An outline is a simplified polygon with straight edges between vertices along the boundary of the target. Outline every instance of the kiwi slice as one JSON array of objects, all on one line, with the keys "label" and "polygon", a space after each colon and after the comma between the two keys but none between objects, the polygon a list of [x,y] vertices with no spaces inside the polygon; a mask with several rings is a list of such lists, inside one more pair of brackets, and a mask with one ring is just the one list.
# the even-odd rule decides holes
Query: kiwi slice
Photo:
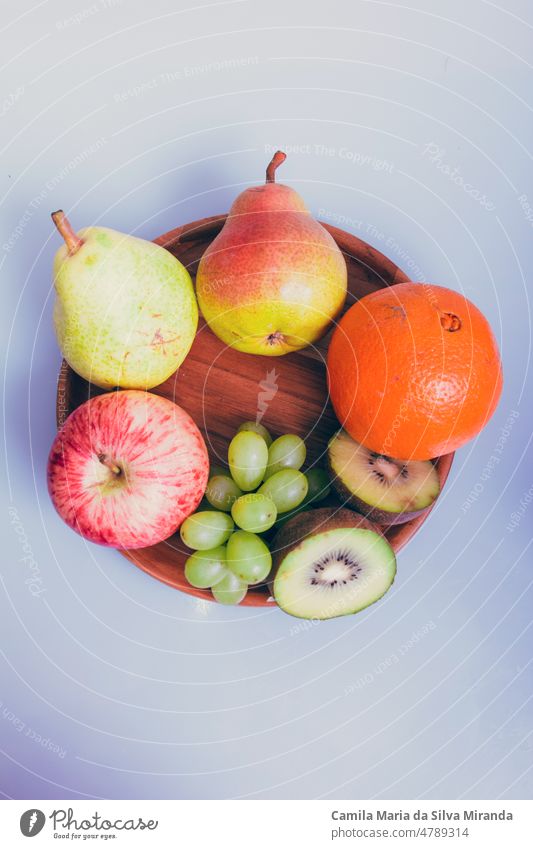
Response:
[{"label": "kiwi slice", "polygon": [[320,508],[306,511],[289,520],[275,537],[272,547],[274,562],[272,574],[271,591],[279,607],[293,616],[308,619],[327,619],[358,612],[381,598],[393,583],[396,571],[396,559],[393,549],[377,527],[353,511],[345,509]]},{"label": "kiwi slice", "polygon": [[405,522],[430,509],[440,493],[440,482],[436,468],[431,461],[402,461],[369,450],[352,439],[347,432],[341,429],[331,439],[328,446],[328,460],[333,486],[344,505],[352,507],[377,524],[392,525]]}]

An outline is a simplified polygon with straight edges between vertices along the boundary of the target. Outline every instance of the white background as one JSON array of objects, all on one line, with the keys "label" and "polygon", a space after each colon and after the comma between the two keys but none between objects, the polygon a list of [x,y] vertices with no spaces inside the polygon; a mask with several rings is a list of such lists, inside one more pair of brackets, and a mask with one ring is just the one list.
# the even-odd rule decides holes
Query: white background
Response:
[{"label": "white background", "polygon": [[[307,2],[120,2],[47,0],[4,6],[2,20],[1,184],[5,450],[8,476],[3,517],[0,728],[2,793],[18,798],[95,797],[132,798],[374,798],[531,797],[531,549],[531,464],[524,458],[531,427],[529,281],[532,237],[526,203],[532,204],[531,171],[532,9],[524,0],[495,3],[482,0]],[[279,176],[301,192],[313,213],[367,238],[415,276],[462,290],[487,314],[502,347],[506,384],[499,410],[486,431],[456,457],[451,480],[429,522],[400,557],[398,580],[384,601],[357,617],[304,627],[277,610],[230,609],[197,602],[148,578],[115,553],[86,544],[63,525],[46,497],[45,462],[54,433],[54,392],[60,360],[52,331],[51,262],[59,243],[48,213],[63,206],[77,227],[98,223],[150,238],[187,221],[226,211],[241,188],[261,180],[273,146],[292,150]],[[43,592],[32,597],[21,542],[30,546]],[[485,469],[500,444],[499,462]]]}]

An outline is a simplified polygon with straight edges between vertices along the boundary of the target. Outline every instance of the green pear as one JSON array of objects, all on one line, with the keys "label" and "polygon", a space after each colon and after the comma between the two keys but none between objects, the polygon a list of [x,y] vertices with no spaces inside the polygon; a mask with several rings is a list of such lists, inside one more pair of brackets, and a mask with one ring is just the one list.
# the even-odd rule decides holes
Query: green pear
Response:
[{"label": "green pear", "polygon": [[62,210],[52,213],[55,225],[66,242],[57,252],[54,262],[54,284],[57,297],[54,312],[55,331],[62,354],[73,369],[87,380],[103,388],[149,389],[163,382],[180,366],[189,351],[195,336],[198,320],[198,309],[190,275],[184,266],[167,250],[151,242],[102,227],[90,227],[75,233]]}]

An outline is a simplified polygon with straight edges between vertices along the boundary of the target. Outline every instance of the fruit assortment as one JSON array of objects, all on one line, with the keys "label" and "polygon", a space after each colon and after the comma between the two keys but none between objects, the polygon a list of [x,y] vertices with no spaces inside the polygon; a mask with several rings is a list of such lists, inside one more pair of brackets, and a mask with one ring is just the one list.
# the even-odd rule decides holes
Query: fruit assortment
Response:
[{"label": "fruit assortment", "polygon": [[[380,289],[357,300],[340,319],[347,293],[347,263],[329,232],[312,217],[296,191],[276,182],[276,172],[286,156],[278,150],[267,169],[265,185],[249,187],[235,199],[222,230],[201,257],[194,285],[186,268],[163,247],[99,226],[75,232],[62,210],[51,215],[64,243],[54,261],[55,330],[62,354],[74,371],[107,393],[88,399],[69,416],[53,442],[48,463],[48,486],[53,503],[65,523],[92,542],[127,550],[154,546],[177,533],[189,551],[184,570],[188,585],[209,592],[221,604],[240,604],[251,586],[264,586],[283,611],[295,616],[320,620],[355,613],[382,597],[394,582],[397,558],[387,538],[388,529],[428,512],[438,499],[441,486],[434,459],[472,440],[494,413],[503,387],[499,352],[488,321],[462,294],[430,284],[405,282]],[[206,444],[195,422],[181,406],[150,391],[173,374],[186,358],[196,335],[199,308],[212,333],[242,355],[282,356],[317,343],[335,323],[327,354],[327,385],[338,425],[323,447],[326,469],[306,465],[306,443],[298,433],[273,437],[259,420],[243,422],[227,446],[227,465],[210,467]]]}]

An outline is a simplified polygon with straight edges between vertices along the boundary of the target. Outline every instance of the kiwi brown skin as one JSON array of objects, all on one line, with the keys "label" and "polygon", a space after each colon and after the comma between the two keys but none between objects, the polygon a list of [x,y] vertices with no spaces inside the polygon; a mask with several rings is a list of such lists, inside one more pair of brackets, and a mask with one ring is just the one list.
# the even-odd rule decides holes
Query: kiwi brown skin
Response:
[{"label": "kiwi brown skin", "polygon": [[344,507],[345,506],[359,513],[369,521],[377,525],[387,527],[404,523],[430,511],[434,505],[435,502],[424,508],[417,510],[400,512],[400,513],[388,511],[374,507],[365,502],[349,490],[332,468],[330,458],[328,453],[327,463],[327,467],[332,486]]},{"label": "kiwi brown skin", "polygon": [[381,536],[384,535],[382,529],[363,516],[349,509],[325,507],[308,510],[289,519],[278,532],[271,543],[273,566],[268,578],[269,591],[273,596],[273,583],[280,565],[287,555],[300,546],[304,539],[312,535],[338,529],[355,528],[373,531]]}]

